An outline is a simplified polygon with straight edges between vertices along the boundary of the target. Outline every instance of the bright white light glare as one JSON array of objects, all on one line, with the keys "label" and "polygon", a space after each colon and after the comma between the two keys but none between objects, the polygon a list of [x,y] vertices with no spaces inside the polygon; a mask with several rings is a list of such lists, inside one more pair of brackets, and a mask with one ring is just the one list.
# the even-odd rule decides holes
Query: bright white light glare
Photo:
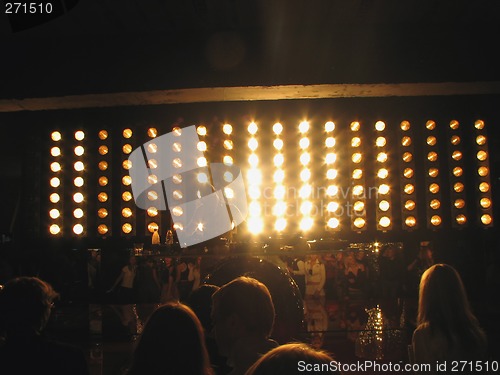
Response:
[{"label": "bright white light glare", "polygon": [[227,155],[226,154],[223,158],[223,162],[224,164],[229,166],[233,165],[233,158],[231,156]]},{"label": "bright white light glare", "polygon": [[207,146],[206,142],[202,141],[200,141],[199,143],[198,141],[197,148],[198,150],[203,152],[207,150]]},{"label": "bright white light glare", "polygon": [[273,126],[273,132],[277,135],[281,134],[283,130],[283,126],[279,123],[275,123]]},{"label": "bright white light glare", "polygon": [[60,201],[60,197],[59,194],[55,193],[52,193],[49,198],[50,202],[53,203],[58,203]]},{"label": "bright white light glare", "polygon": [[73,195],[73,198],[74,202],[79,203],[83,202],[84,199],[83,194],[78,192]]},{"label": "bright white light glare", "polygon": [[331,213],[334,213],[339,207],[339,203],[335,202],[329,202],[327,206],[327,211]]},{"label": "bright white light glare", "polygon": [[302,121],[299,125],[299,131],[302,133],[304,133],[308,131],[309,129],[309,122],[307,121]]},{"label": "bright white light glare", "polygon": [[381,163],[382,163],[386,162],[388,158],[387,153],[383,152],[380,152],[377,156],[377,161]]},{"label": "bright white light glare", "polygon": [[84,147],[80,146],[76,146],[78,147],[75,147],[74,152],[76,156],[81,156],[83,155],[85,151]]},{"label": "bright white light glare", "polygon": [[278,217],[286,215],[285,214],[287,209],[287,205],[285,202],[281,201],[275,204],[273,208],[273,214]]},{"label": "bright white light glare", "polygon": [[229,124],[224,124],[223,126],[223,130],[224,134],[229,135],[231,134],[233,129],[231,125]]},{"label": "bright white light glare", "polygon": [[256,184],[260,184],[262,180],[262,175],[260,170],[253,168],[254,169],[250,169],[247,173],[247,178],[250,183],[254,185]]},{"label": "bright white light glare", "polygon": [[300,180],[304,182],[309,180],[311,176],[311,171],[309,169],[305,169],[300,172]]},{"label": "bright white light glare", "polygon": [[259,203],[255,201],[252,201],[249,205],[249,213],[250,217],[257,217],[261,215],[261,207]]},{"label": "bright white light glare", "polygon": [[259,158],[258,157],[256,154],[251,154],[248,159],[249,164],[254,168],[256,168],[259,162]]},{"label": "bright white light glare", "polygon": [[79,131],[75,132],[74,136],[76,140],[81,141],[85,138],[85,133],[82,131]]},{"label": "bright white light glare", "polygon": [[248,127],[247,129],[248,131],[251,135],[255,135],[257,133],[258,129],[258,127],[256,123],[252,122],[251,122]]},{"label": "bright white light glare", "polygon": [[197,163],[198,167],[206,167],[208,163],[207,164],[207,159],[204,157],[200,157],[197,159]]},{"label": "bright white light glare", "polygon": [[313,205],[311,201],[306,201],[302,202],[300,207],[300,211],[302,215],[308,215],[311,213],[313,206]]},{"label": "bright white light glare", "polygon": [[253,200],[256,200],[260,198],[261,194],[260,189],[256,186],[251,185],[248,189],[248,193],[249,197]]},{"label": "bright white light glare", "polygon": [[311,185],[307,184],[307,185],[302,186],[299,191],[299,196],[303,199],[309,198],[310,197],[312,193],[312,189]]},{"label": "bright white light glare", "polygon": [[335,129],[335,125],[334,122],[330,121],[329,121],[325,123],[325,131],[327,132],[331,132]]},{"label": "bright white light glare", "polygon": [[75,224],[73,228],[73,232],[78,235],[80,235],[83,233],[83,229],[84,230],[82,225],[80,224]]},{"label": "bright white light glare", "polygon": [[340,224],[338,219],[336,218],[330,218],[327,223],[327,226],[330,228],[334,229],[338,227],[339,225]]},{"label": "bright white light glare", "polygon": [[363,194],[364,190],[363,186],[361,185],[355,185],[352,190],[352,194],[355,196],[361,196]]},{"label": "bright white light glare", "polygon": [[52,172],[58,172],[61,170],[61,166],[60,163],[56,162],[52,162],[54,163],[51,163],[50,168]]},{"label": "bright white light glare", "polygon": [[208,181],[208,177],[206,173],[205,173],[202,172],[197,174],[197,181],[200,183],[207,183]]},{"label": "bright white light glare", "polygon": [[82,187],[84,184],[84,179],[81,177],[76,177],[74,180],[74,185],[77,187]]},{"label": "bright white light glare", "polygon": [[384,137],[377,137],[376,142],[375,142],[377,147],[384,147],[386,144],[386,138]]},{"label": "bright white light glare", "polygon": [[274,182],[279,183],[283,182],[284,178],[285,178],[285,174],[284,170],[279,169],[274,172],[273,178]]},{"label": "bright white light glare", "polygon": [[273,142],[273,145],[275,149],[279,151],[282,150],[283,146],[284,145],[283,140],[279,139],[275,139]]},{"label": "bright white light glare", "polygon": [[383,200],[379,202],[379,209],[384,212],[388,211],[390,207],[390,203],[388,201],[384,200]]},{"label": "bright white light glare", "polygon": [[80,161],[78,161],[74,163],[74,169],[77,171],[83,171],[84,169],[84,163]]},{"label": "bright white light glare", "polygon": [[339,190],[338,186],[334,185],[329,185],[327,188],[327,195],[331,197],[332,197],[337,195]]},{"label": "bright white light glare", "polygon": [[383,179],[387,178],[388,176],[388,170],[384,168],[382,168],[378,170],[377,174],[378,178]]},{"label": "bright white light glare", "polygon": [[254,151],[256,150],[258,146],[258,142],[257,139],[253,138],[251,138],[248,142],[248,146],[250,149],[250,150]]},{"label": "bright white light glare", "polygon": [[382,121],[377,121],[375,125],[375,129],[378,131],[382,131],[384,130],[386,126],[384,122]]},{"label": "bright white light glare", "polygon": [[49,216],[53,219],[57,219],[60,215],[60,211],[57,209],[51,209],[49,212]]},{"label": "bright white light glare", "polygon": [[60,225],[54,224],[50,226],[49,230],[52,235],[54,235],[59,234],[61,230],[59,226]]},{"label": "bright white light glare", "polygon": [[364,227],[366,222],[364,218],[359,217],[355,219],[353,223],[355,227],[360,229],[360,228]]},{"label": "bright white light glare", "polygon": [[273,194],[275,199],[282,200],[285,198],[286,190],[284,186],[283,185],[279,185],[275,187],[274,190]]},{"label": "bright white light glare", "polygon": [[52,147],[51,150],[51,155],[54,157],[60,156],[61,155],[61,151],[59,147]]},{"label": "bright white light glare", "polygon": [[281,167],[283,165],[284,161],[284,156],[282,154],[278,154],[274,156],[273,161],[275,166],[277,167]]},{"label": "bright white light glare", "polygon": [[258,234],[262,232],[264,224],[262,220],[262,219],[253,217],[248,220],[247,224],[249,232],[255,235],[256,234]]},{"label": "bright white light glare", "polygon": [[379,225],[384,228],[386,228],[390,226],[391,222],[390,218],[386,216],[382,216],[379,221]]},{"label": "bright white light glare", "polygon": [[331,148],[335,146],[336,142],[334,137],[329,137],[327,138],[326,138],[325,142],[325,146],[329,148]]},{"label": "bright white light glare", "polygon": [[62,136],[60,132],[56,131],[54,132],[52,132],[51,137],[52,140],[56,142],[61,140],[62,138]]},{"label": "bright white light glare", "polygon": [[299,146],[301,149],[305,149],[309,147],[310,143],[310,142],[309,138],[305,137],[303,137],[299,142]]},{"label": "bright white light glare", "polygon": [[313,219],[310,217],[305,217],[307,218],[303,218],[300,222],[300,224],[299,226],[302,231],[307,231],[311,229],[314,223]]},{"label": "bright white light glare", "polygon": [[224,193],[227,199],[233,199],[234,197],[234,193],[233,189],[229,188],[230,187],[225,187],[224,189]]},{"label": "bright white light glare", "polygon": [[60,179],[56,177],[50,179],[50,183],[51,187],[59,187],[60,185]]},{"label": "bright white light glare", "polygon": [[276,231],[280,232],[284,230],[285,230],[286,226],[287,226],[287,222],[285,218],[278,218],[275,223],[275,227],[274,225]]},{"label": "bright white light glare", "polygon": [[336,154],[334,153],[328,153],[325,158],[326,164],[333,164],[336,160]]},{"label": "bright white light glare", "polygon": [[309,153],[302,153],[300,157],[300,161],[302,165],[306,165],[310,163],[311,158]]},{"label": "bright white light glare", "polygon": [[199,126],[198,125],[197,130],[198,135],[202,136],[206,136],[207,134],[207,128],[204,126]]},{"label": "bright white light glare", "polygon": [[379,187],[378,191],[379,193],[384,195],[388,193],[389,193],[390,188],[389,185],[385,184],[381,184]]},{"label": "bright white light glare", "polygon": [[202,223],[198,223],[197,226],[197,230],[202,232],[204,229],[204,224]]},{"label": "bright white light glare", "polygon": [[73,216],[78,219],[83,217],[84,215],[84,213],[82,209],[80,208],[78,208],[73,211]]},{"label": "bright white light glare", "polygon": [[336,178],[338,173],[336,169],[329,169],[327,172],[327,179],[334,179]]}]

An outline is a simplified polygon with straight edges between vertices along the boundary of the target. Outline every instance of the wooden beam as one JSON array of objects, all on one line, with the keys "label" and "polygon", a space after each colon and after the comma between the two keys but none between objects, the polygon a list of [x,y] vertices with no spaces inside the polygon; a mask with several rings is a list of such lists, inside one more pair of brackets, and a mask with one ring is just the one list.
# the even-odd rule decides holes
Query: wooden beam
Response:
[{"label": "wooden beam", "polygon": [[299,99],[350,98],[385,97],[443,96],[500,94],[500,82],[461,82],[427,83],[373,84],[330,84],[308,85],[254,86],[180,89],[100,94],[76,95],[57,97],[14,99],[6,99],[0,100],[0,112],[9,112],[51,110],[92,108],[190,103],[248,101],[263,101]]}]

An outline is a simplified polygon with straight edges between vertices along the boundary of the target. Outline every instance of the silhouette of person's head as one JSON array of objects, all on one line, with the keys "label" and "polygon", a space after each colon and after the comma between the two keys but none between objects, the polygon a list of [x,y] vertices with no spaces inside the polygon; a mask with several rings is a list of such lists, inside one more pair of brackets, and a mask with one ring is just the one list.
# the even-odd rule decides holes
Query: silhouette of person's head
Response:
[{"label": "silhouette of person's head", "polygon": [[187,306],[181,303],[168,303],[156,309],[148,319],[135,349],[129,374],[167,374],[179,375],[183,374],[204,375],[212,374],[209,358],[205,345],[203,329],[200,322],[194,312]]},{"label": "silhouette of person's head", "polygon": [[0,321],[4,322],[4,327],[7,337],[22,334],[38,334],[42,332],[48,322],[53,302],[58,296],[50,284],[36,277],[19,277],[11,280],[6,283],[0,293]]},{"label": "silhouette of person's head", "polygon": [[253,278],[241,276],[224,285],[217,291],[213,295],[213,303],[212,318],[215,330],[215,334],[220,353],[227,356],[232,346],[241,338],[250,336],[263,340],[268,339],[273,328],[275,316],[275,310],[271,295],[267,287],[259,281]]},{"label": "silhouette of person's head", "polygon": [[335,361],[327,352],[315,349],[308,345],[303,343],[291,343],[282,345],[271,350],[264,355],[252,365],[245,375],[263,375],[286,374],[300,374],[306,372],[313,372],[312,369],[320,369],[318,372],[330,374],[335,374],[340,372],[335,369]]},{"label": "silhouette of person's head", "polygon": [[206,332],[210,332],[213,328],[211,314],[212,316],[212,295],[221,288],[217,286],[209,284],[203,284],[199,287],[191,292],[186,303],[196,314]]}]

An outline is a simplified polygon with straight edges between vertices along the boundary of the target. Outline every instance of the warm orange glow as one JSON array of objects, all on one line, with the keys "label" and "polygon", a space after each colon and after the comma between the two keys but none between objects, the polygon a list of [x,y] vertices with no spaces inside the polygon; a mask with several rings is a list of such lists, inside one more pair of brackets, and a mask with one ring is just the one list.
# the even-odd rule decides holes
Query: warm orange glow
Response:
[{"label": "warm orange glow", "polygon": [[133,133],[131,129],[127,128],[125,129],[124,129],[122,133],[123,137],[127,139],[132,137]]},{"label": "warm orange glow", "polygon": [[452,130],[457,130],[459,127],[459,122],[456,120],[452,120],[449,125]]},{"label": "warm orange glow", "polygon": [[408,121],[402,121],[400,125],[401,130],[406,131],[410,130],[411,125],[410,124]]},{"label": "warm orange glow", "polygon": [[416,218],[413,216],[408,216],[405,220],[405,225],[409,227],[414,227],[416,224]]},{"label": "warm orange glow", "polygon": [[130,223],[126,223],[122,225],[122,232],[126,234],[128,234],[132,232],[132,228],[133,229],[131,224]]},{"label": "warm orange glow", "polygon": [[99,169],[102,171],[107,170],[108,167],[108,163],[105,161],[100,161],[98,165]]},{"label": "warm orange glow", "polygon": [[105,130],[101,130],[100,132],[99,130],[98,136],[100,140],[104,140],[108,138],[108,132]]},{"label": "warm orange glow", "polygon": [[431,217],[431,224],[434,226],[439,226],[441,224],[442,220],[440,216],[439,215],[435,215]]},{"label": "warm orange glow", "polygon": [[487,214],[485,214],[481,216],[481,222],[485,225],[490,225],[492,221],[492,219],[491,215]]},{"label": "warm orange glow", "polygon": [[108,229],[107,225],[104,224],[100,224],[97,229],[99,234],[101,235],[105,235],[108,231]]},{"label": "warm orange glow", "polygon": [[130,208],[127,207],[122,209],[122,216],[126,218],[127,218],[131,217],[133,213],[132,212],[131,208]]},{"label": "warm orange glow", "polygon": [[124,154],[130,154],[132,151],[132,146],[129,144],[125,144],[124,146],[123,144],[122,150]]}]

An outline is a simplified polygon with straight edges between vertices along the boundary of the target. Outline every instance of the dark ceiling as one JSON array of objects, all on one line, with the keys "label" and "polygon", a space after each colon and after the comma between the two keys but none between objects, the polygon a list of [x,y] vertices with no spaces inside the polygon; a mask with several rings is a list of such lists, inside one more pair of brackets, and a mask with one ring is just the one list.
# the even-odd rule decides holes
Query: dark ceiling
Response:
[{"label": "dark ceiling", "polygon": [[24,98],[76,94],[198,87],[290,84],[434,82],[457,81],[491,81],[500,79],[500,73],[495,60],[500,36],[499,1],[423,0],[387,1],[363,0],[74,0],[66,2],[67,7],[76,6],[60,17],[44,24],[21,31],[13,32],[5,13],[0,17],[0,68],[2,72],[0,84],[0,98]]}]

